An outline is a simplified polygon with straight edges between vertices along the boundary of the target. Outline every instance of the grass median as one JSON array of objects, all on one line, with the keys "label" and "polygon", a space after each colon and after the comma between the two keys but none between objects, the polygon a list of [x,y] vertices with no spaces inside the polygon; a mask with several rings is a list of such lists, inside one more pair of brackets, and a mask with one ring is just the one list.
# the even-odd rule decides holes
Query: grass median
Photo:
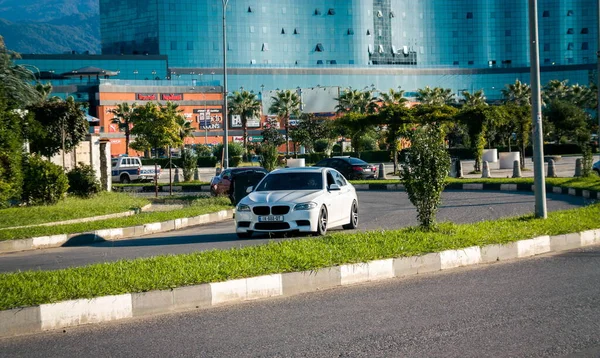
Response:
[{"label": "grass median", "polygon": [[278,273],[314,270],[329,266],[395,257],[409,256],[454,249],[492,244],[499,244],[546,235],[557,235],[599,228],[600,204],[595,204],[586,207],[549,213],[547,221],[528,216],[460,225],[446,223],[440,224],[438,232],[423,232],[415,228],[386,231],[381,230],[348,234],[336,233],[324,237],[274,242],[264,245],[224,250],[214,250],[174,256],[172,255],[121,261],[53,271],[34,271],[0,274],[0,310],[82,298],[86,298],[135,292],[141,292]]},{"label": "grass median", "polygon": [[9,208],[0,210],[0,228],[4,228],[53,222],[97,216],[125,212],[131,210],[138,209],[151,202],[146,198],[136,197],[126,194],[110,192],[104,192],[92,198],[88,199],[84,199],[76,197],[68,197],[55,205],[47,206],[37,206]]},{"label": "grass median", "polygon": [[[189,200],[189,206],[179,209],[161,212],[146,212],[131,216],[126,217],[82,223],[61,225],[0,230],[0,241],[52,235],[78,233],[104,229],[126,227],[189,217],[215,212],[232,208],[230,200],[225,197],[202,197],[193,200]],[[124,197],[128,197],[128,195],[120,194]]]}]

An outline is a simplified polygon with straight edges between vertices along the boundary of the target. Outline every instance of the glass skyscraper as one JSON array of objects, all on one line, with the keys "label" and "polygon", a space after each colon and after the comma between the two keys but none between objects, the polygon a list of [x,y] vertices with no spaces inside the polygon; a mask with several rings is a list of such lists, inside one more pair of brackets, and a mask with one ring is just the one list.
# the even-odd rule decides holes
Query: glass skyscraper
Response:
[{"label": "glass skyscraper", "polygon": [[[270,89],[324,86],[396,88],[400,85],[407,93],[426,86],[441,86],[455,91],[484,89],[489,99],[499,97],[501,88],[517,79],[529,83],[528,1],[522,0],[318,0],[230,0],[227,9],[227,52],[231,88],[242,87],[258,91],[263,87]],[[222,2],[202,0],[100,0],[102,53],[106,55],[168,55],[168,72],[182,76],[218,76],[222,74]],[[587,84],[595,78],[597,39],[597,0],[538,0],[540,61],[542,68],[542,83],[551,79],[568,80],[572,83]]]}]

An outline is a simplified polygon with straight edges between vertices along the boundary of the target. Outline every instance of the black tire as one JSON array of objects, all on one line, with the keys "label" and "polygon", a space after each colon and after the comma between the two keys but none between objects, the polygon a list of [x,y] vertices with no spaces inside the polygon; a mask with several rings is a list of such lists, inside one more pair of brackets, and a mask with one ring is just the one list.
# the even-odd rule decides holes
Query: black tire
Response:
[{"label": "black tire", "polygon": [[124,174],[123,173],[120,177],[120,183],[125,184],[127,184],[131,182],[131,181],[128,175]]},{"label": "black tire", "polygon": [[240,239],[246,239],[251,237],[253,233],[252,231],[248,231],[244,233],[237,233],[237,237]]},{"label": "black tire", "polygon": [[358,226],[358,205],[356,201],[353,201],[351,208],[350,219],[350,223],[347,224],[342,226],[345,230],[356,229]]},{"label": "black tire", "polygon": [[326,207],[323,205],[320,210],[320,211],[317,224],[317,229],[316,234],[320,236],[326,235],[328,227],[327,228],[328,218],[328,213]]}]

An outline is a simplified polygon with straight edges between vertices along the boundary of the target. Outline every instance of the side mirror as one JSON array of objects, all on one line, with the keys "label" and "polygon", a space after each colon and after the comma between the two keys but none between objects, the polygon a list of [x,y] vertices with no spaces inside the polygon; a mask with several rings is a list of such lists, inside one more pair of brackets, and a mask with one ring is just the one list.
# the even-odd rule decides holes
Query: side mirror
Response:
[{"label": "side mirror", "polygon": [[223,179],[230,180],[231,178],[231,176],[229,175],[225,175],[221,178]]},{"label": "side mirror", "polygon": [[248,193],[248,194],[252,192],[253,190],[253,186],[250,186],[246,188],[246,193]]},{"label": "side mirror", "polygon": [[329,186],[329,190],[332,191],[337,191],[341,190],[340,186],[337,184],[332,184]]}]

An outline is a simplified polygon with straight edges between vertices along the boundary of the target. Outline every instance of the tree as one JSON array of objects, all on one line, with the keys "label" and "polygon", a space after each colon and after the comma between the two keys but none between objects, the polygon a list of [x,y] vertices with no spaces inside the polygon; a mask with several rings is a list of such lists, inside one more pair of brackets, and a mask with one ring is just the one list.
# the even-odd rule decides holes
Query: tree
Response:
[{"label": "tree", "polygon": [[545,104],[555,100],[565,100],[569,95],[570,89],[567,84],[567,80],[562,81],[556,80],[550,80],[543,88],[542,94],[542,98]]},{"label": "tree", "polygon": [[510,84],[506,85],[506,88],[501,90],[502,96],[505,103],[512,103],[516,105],[531,105],[531,90],[530,86],[521,82],[517,79],[514,84]]},{"label": "tree", "polygon": [[34,118],[30,121],[27,136],[30,141],[30,145],[31,151],[47,157],[51,157],[58,153],[61,149],[65,152],[68,152],[75,148],[85,137],[89,130],[89,124],[80,103],[76,103],[71,96],[65,100],[49,100],[31,105],[27,108]]},{"label": "tree", "polygon": [[427,85],[425,88],[417,90],[417,94],[416,99],[420,102],[425,105],[440,106],[447,105],[451,105],[455,104],[454,94],[453,94],[451,89],[446,89],[439,87],[431,88]]},{"label": "tree", "polygon": [[21,123],[23,122],[21,117],[15,111],[8,111],[6,98],[0,96],[0,208],[8,206],[10,200],[14,200],[19,198],[21,193],[23,179],[22,168],[22,156],[23,140]]},{"label": "tree", "polygon": [[365,91],[347,89],[336,99],[338,102],[336,109],[338,113],[347,113],[370,114],[374,113],[377,108],[376,99],[373,95],[372,91],[365,90]]},{"label": "tree", "polygon": [[396,172],[398,168],[398,141],[400,137],[407,136],[412,127],[414,127],[413,111],[403,104],[390,104],[385,106],[374,116],[376,117],[370,120],[386,127],[386,141],[390,147],[394,163],[394,172]]},{"label": "tree", "polygon": [[135,140],[131,145],[132,148],[139,151],[144,151],[152,149],[158,149],[177,146],[181,144],[181,138],[179,134],[179,127],[176,122],[177,116],[169,109],[152,102],[148,102],[143,106],[138,106],[132,111],[131,119],[133,126],[131,130],[131,134],[136,136]]},{"label": "tree", "polygon": [[240,117],[243,130],[243,142],[244,154],[247,155],[247,140],[248,136],[247,129],[247,119],[260,116],[261,108],[261,104],[254,93],[246,91],[235,91],[228,97],[228,103],[230,114],[235,115],[239,115]]},{"label": "tree", "polygon": [[279,132],[277,119],[268,118],[266,124],[261,132],[263,138],[262,142],[267,143],[276,147],[278,147],[282,144],[286,142],[282,134]]},{"label": "tree", "polygon": [[125,142],[126,146],[125,151],[127,152],[124,154],[129,154],[128,150],[129,150],[131,130],[131,116],[136,106],[135,103],[130,106],[127,102],[116,105],[117,107],[109,111],[115,116],[110,122],[118,125],[119,130],[124,132],[125,136]]},{"label": "tree", "polygon": [[289,144],[289,120],[291,115],[300,116],[301,98],[297,93],[289,90],[276,91],[276,95],[271,97],[272,104],[268,110],[269,113],[274,114],[283,121],[285,130],[286,144],[286,155],[290,155]]},{"label": "tree", "polygon": [[445,149],[444,136],[438,125],[425,125],[415,130],[411,136],[411,146],[408,150],[407,160],[402,167],[402,179],[411,203],[416,207],[420,227],[425,230],[432,230],[435,226],[435,218],[441,199],[441,194],[444,189],[451,161],[449,155]]},{"label": "tree", "polygon": [[383,102],[381,106],[396,105],[404,104],[409,101],[404,97],[404,90],[401,90],[399,86],[399,90],[397,91],[393,89],[389,89],[388,93],[384,92],[383,91],[380,95],[380,100]]},{"label": "tree", "polygon": [[319,119],[314,116],[314,114],[302,114],[297,126],[291,130],[291,135],[295,142],[299,143],[304,146],[309,153],[314,153],[316,141],[320,139],[328,140],[332,145],[337,136],[338,135],[334,132],[333,121],[325,119]]},{"label": "tree", "polygon": [[486,102],[486,98],[483,90],[479,90],[471,94],[471,93],[467,91],[463,91],[462,94],[464,98],[460,100],[460,104],[461,102],[465,107],[469,107],[488,106],[488,103]]},{"label": "tree", "polygon": [[550,130],[546,132],[556,143],[571,141],[579,143],[588,142],[591,135],[589,115],[584,110],[569,102],[558,100],[553,100],[547,104],[544,110],[544,117],[550,125]]},{"label": "tree", "polygon": [[176,123],[178,127],[178,133],[181,143],[181,147],[179,148],[183,151],[185,143],[185,138],[192,137],[193,135],[194,129],[191,124],[191,122],[181,115],[177,115],[176,118]]},{"label": "tree", "polygon": [[360,152],[362,149],[360,139],[368,132],[374,128],[374,124],[370,121],[368,116],[357,112],[350,112],[337,119],[335,122],[336,127],[339,133],[344,137],[348,136],[351,138],[352,146],[357,153],[357,156],[360,157]]},{"label": "tree", "polygon": [[3,38],[0,35],[0,95],[6,99],[6,105],[8,109],[23,108],[31,104],[38,102],[43,99],[41,95],[31,83],[35,78],[34,74],[24,66],[14,65],[14,59],[20,58],[20,55],[7,49],[4,44]]}]

